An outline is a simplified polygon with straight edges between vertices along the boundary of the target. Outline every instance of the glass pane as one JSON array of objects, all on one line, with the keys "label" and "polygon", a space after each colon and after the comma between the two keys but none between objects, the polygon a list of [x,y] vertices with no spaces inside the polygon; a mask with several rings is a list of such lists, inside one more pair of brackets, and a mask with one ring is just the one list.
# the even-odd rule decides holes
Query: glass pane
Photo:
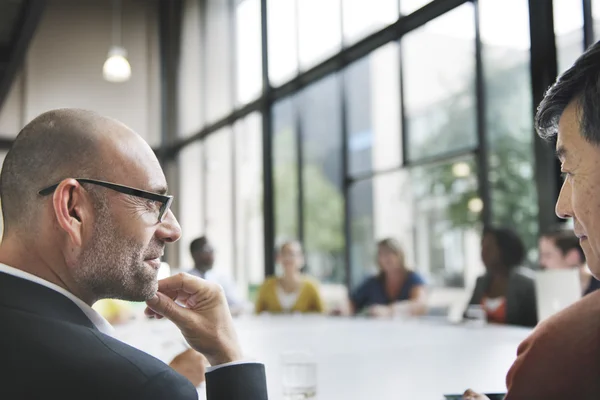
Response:
[{"label": "glass pane", "polygon": [[[533,117],[533,107],[531,93],[529,24],[528,0],[505,0],[501,3],[494,0],[480,0],[480,11],[483,63],[486,100],[486,122],[489,150],[489,178],[491,193],[491,206],[493,223],[500,226],[514,226],[530,250],[537,248],[538,222],[538,207],[536,187],[530,183],[534,180]],[[511,26],[511,34],[507,34],[506,24]]]},{"label": "glass pane", "polygon": [[238,284],[248,290],[248,285],[261,283],[264,279],[264,256],[263,197],[262,130],[262,122],[260,113],[253,113],[234,124],[235,136],[235,149],[236,171],[235,176],[236,186],[235,201],[237,260],[236,264],[237,270],[236,276]]},{"label": "glass pane", "polygon": [[298,9],[299,33],[299,59],[301,67],[305,69],[313,65],[340,50],[341,46],[341,7],[340,0],[300,0],[297,5]]},{"label": "glass pane", "polygon": [[406,35],[402,42],[405,113],[407,128],[408,156],[412,160],[475,147],[477,140],[476,130],[475,89],[475,44],[474,11],[472,3],[466,3]]},{"label": "glass pane", "polygon": [[414,219],[409,173],[403,170],[376,176],[372,179],[364,180],[353,185],[350,192],[351,216],[351,245],[352,263],[351,267],[352,287],[358,285],[369,275],[375,274],[378,270],[376,263],[376,245],[377,241],[390,237],[397,239],[405,250],[407,266],[415,267],[414,258],[414,244],[413,239]]},{"label": "glass pane", "polygon": [[261,23],[260,0],[244,0],[236,6],[236,50],[237,56],[236,60],[237,66],[237,102],[243,104],[253,100],[259,95],[262,85]]},{"label": "glass pane", "polygon": [[272,111],[273,139],[273,175],[274,185],[275,229],[276,245],[291,239],[298,239],[298,185],[298,153],[295,122],[294,102],[290,99],[285,99],[275,104]]},{"label": "glass pane", "polygon": [[596,41],[600,40],[600,0],[592,0],[592,15],[594,23],[594,41]]},{"label": "glass pane", "polygon": [[451,287],[463,287],[466,282],[472,282],[482,270],[480,257],[479,230],[480,213],[483,206],[478,194],[477,175],[474,159],[464,158],[441,164],[437,164],[414,168],[410,171],[414,203],[412,216],[414,221],[416,266],[429,280],[430,284]]},{"label": "glass pane", "polygon": [[367,57],[349,66],[345,72],[344,82],[346,86],[347,118],[349,157],[351,175],[391,168],[399,166],[401,162],[400,86],[399,77],[399,51],[397,43],[393,42],[377,50]]},{"label": "glass pane", "polygon": [[204,172],[203,153],[203,142],[197,141],[185,147],[178,153],[179,175],[178,192],[175,198],[178,203],[178,213],[176,216],[182,228],[182,238],[178,241],[179,251],[180,268],[185,269],[193,268],[194,264],[190,254],[189,247],[192,240],[202,235],[204,231],[203,222],[203,208],[204,204],[203,185]]},{"label": "glass pane", "polygon": [[306,248],[307,270],[322,281],[343,282],[345,278],[344,263],[343,205],[342,184],[343,180],[341,164],[342,158],[341,115],[340,98],[338,76],[334,75],[317,82],[301,93],[301,113],[303,164],[302,166],[304,243]]},{"label": "glass pane", "polygon": [[204,114],[200,111],[204,110],[204,103],[202,81],[204,64],[202,60],[202,37],[200,3],[195,0],[186,0],[183,5],[183,10],[181,32],[181,49],[177,83],[178,87],[177,93],[178,99],[177,106],[178,136],[187,137],[200,131],[204,123]]},{"label": "glass pane", "polygon": [[206,46],[204,59],[207,66],[206,87],[200,89],[205,91],[206,101],[206,116],[207,122],[213,122],[226,115],[233,109],[232,89],[232,62],[229,50],[233,39],[231,35],[230,22],[231,15],[229,2],[218,0],[207,0],[206,5],[207,14],[204,20],[206,24]]},{"label": "glass pane", "polygon": [[296,0],[268,0],[267,5],[268,40],[269,56],[269,78],[272,85],[277,86],[292,78],[297,74],[298,68],[298,50]]},{"label": "glass pane", "polygon": [[232,147],[232,133],[230,128],[225,128],[208,136],[205,141],[206,173],[206,200],[205,233],[215,246],[217,268],[224,274],[235,278],[234,250],[233,245],[233,222]]},{"label": "glass pane", "polygon": [[558,73],[560,74],[570,67],[576,59],[580,56],[584,49],[583,20],[583,2],[570,0],[553,0],[554,25],[557,55],[558,60]]},{"label": "glass pane", "polygon": [[398,0],[379,0],[375,2],[368,0],[343,0],[343,18],[344,40],[345,44],[350,44],[394,22],[398,19]]},{"label": "glass pane", "polygon": [[421,8],[432,1],[433,0],[399,0],[400,2],[400,13],[404,15],[407,15]]}]

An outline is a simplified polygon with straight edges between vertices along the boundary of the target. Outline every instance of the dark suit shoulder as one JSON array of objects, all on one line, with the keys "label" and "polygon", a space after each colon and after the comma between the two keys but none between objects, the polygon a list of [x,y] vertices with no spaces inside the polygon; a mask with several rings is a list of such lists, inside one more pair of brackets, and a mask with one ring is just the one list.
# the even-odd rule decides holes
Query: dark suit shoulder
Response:
[{"label": "dark suit shoulder", "polygon": [[190,382],[159,360],[92,328],[0,306],[0,317],[4,323],[0,336],[0,354],[5,355],[10,362],[11,368],[0,376],[0,398],[35,399],[39,398],[86,399],[152,399],[151,394],[171,399],[197,399],[197,392]]}]

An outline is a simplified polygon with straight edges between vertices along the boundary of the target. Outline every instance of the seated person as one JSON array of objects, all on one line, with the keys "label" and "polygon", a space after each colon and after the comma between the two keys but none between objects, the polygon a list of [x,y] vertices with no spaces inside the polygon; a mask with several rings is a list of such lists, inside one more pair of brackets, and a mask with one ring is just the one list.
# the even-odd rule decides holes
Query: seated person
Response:
[{"label": "seated person", "polygon": [[572,230],[557,230],[540,236],[539,244],[540,266],[544,269],[578,269],[580,274],[582,294],[586,295],[600,288],[600,281],[593,277],[586,264],[586,259],[579,239]]},{"label": "seated person", "polygon": [[95,303],[92,308],[98,312],[103,317],[112,325],[117,325],[125,323],[133,319],[135,315],[133,311],[131,303],[118,299],[102,299]]},{"label": "seated person", "polygon": [[469,305],[481,305],[486,312],[488,321],[494,323],[527,326],[535,326],[537,322],[537,314],[535,292],[535,288],[532,271],[528,269],[519,267],[525,257],[525,248],[522,241],[513,230],[502,228],[486,228],[483,233],[481,251],[482,260],[486,270],[485,274],[477,279],[476,285]]},{"label": "seated person", "polygon": [[219,273],[214,267],[215,260],[214,253],[214,247],[205,235],[192,241],[190,245],[190,252],[194,262],[194,268],[188,272],[192,275],[200,277],[208,281],[219,284],[223,289],[232,315],[238,315],[242,313],[244,308],[244,302],[239,295],[237,288],[233,281],[223,274]]},{"label": "seated person", "polygon": [[324,307],[316,282],[302,274],[301,270],[304,265],[304,257],[300,243],[296,241],[288,241],[282,245],[279,252],[278,259],[283,268],[283,273],[281,277],[272,277],[267,279],[262,285],[259,290],[255,308],[256,313],[266,312],[275,313],[324,313]]},{"label": "seated person", "polygon": [[377,275],[369,278],[359,286],[351,296],[351,313],[357,313],[366,312],[369,316],[382,317],[391,316],[404,305],[408,306],[408,313],[415,315],[422,314],[426,311],[425,302],[425,283],[419,274],[407,268],[403,250],[396,239],[388,238],[378,242],[378,250],[377,261],[380,271]]}]

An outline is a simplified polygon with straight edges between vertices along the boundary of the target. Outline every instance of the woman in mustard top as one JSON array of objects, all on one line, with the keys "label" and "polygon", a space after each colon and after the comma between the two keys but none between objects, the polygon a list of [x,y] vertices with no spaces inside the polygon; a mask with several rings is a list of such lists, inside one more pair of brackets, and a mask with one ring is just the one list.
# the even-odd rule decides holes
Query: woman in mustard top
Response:
[{"label": "woman in mustard top", "polygon": [[301,273],[301,269],[304,264],[304,258],[301,246],[297,241],[288,241],[281,246],[278,259],[283,268],[283,273],[281,277],[273,277],[269,278],[264,282],[259,291],[255,307],[256,313],[266,312],[275,313],[322,313],[324,310],[323,303],[316,283],[312,280]]}]

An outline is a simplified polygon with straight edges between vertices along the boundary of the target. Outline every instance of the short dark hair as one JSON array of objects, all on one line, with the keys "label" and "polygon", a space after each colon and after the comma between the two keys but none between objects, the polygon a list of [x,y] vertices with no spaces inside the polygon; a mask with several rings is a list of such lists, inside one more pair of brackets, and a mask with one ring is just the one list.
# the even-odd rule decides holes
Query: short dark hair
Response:
[{"label": "short dark hair", "polygon": [[105,177],[96,175],[102,168],[102,155],[98,152],[97,137],[92,134],[107,119],[88,110],[68,109],[58,109],[41,114],[25,126],[17,136],[5,158],[0,177],[0,195],[5,233],[18,228],[30,229],[30,223],[35,217],[37,211],[36,206],[38,191],[65,178],[77,176],[91,177],[101,180]]},{"label": "short dark hair", "polygon": [[494,237],[499,251],[499,255],[503,266],[510,269],[514,268],[522,264],[525,258],[526,252],[523,242],[516,232],[510,228],[500,227],[485,227],[483,231],[483,236],[490,235]]},{"label": "short dark hair", "polygon": [[582,264],[586,262],[586,258],[580,243],[579,239],[572,230],[560,229],[556,229],[545,233],[541,236],[544,238],[547,238],[552,240],[555,245],[561,252],[564,257],[572,250],[576,250],[580,257],[580,261]]},{"label": "short dark hair", "polygon": [[589,143],[600,144],[600,42],[596,42],[576,60],[574,64],[558,78],[556,82],[549,88],[539,106],[535,118],[535,126],[539,136],[553,142],[557,133],[559,120],[565,109],[574,99],[578,101],[578,111],[581,128],[581,134]]},{"label": "short dark hair", "polygon": [[210,242],[206,236],[201,236],[201,237],[194,239],[190,244],[190,253],[193,253],[201,249]]}]

